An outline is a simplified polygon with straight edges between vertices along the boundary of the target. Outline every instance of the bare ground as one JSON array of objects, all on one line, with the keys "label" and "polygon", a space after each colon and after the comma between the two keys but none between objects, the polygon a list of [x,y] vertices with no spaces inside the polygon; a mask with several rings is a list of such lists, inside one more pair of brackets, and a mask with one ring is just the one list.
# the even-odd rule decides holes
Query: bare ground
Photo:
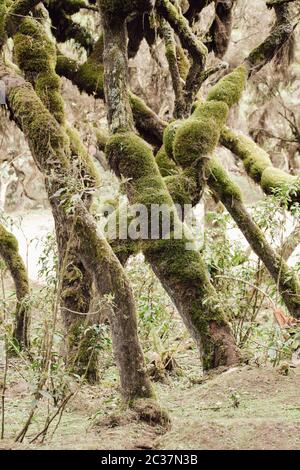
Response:
[{"label": "bare ground", "polygon": [[[132,413],[122,411],[116,396],[116,372],[113,366],[104,378],[100,387],[83,386],[78,394],[68,406],[56,431],[52,438],[50,433],[44,443],[29,443],[30,438],[34,436],[45,418],[46,408],[42,406],[29,432],[27,441],[21,444],[14,443],[12,437],[24,421],[30,404],[27,383],[19,379],[11,381],[6,400],[6,439],[0,442],[0,449],[141,449],[291,449],[300,449],[300,366],[290,370],[286,377],[281,370],[268,367],[247,366],[230,370],[203,382],[196,374],[170,377],[166,383],[156,385],[160,401],[168,409],[172,422],[172,428],[166,432],[159,428],[137,421]],[[191,351],[188,356],[181,360],[193,363],[196,359]],[[16,363],[13,368],[19,368]]]}]

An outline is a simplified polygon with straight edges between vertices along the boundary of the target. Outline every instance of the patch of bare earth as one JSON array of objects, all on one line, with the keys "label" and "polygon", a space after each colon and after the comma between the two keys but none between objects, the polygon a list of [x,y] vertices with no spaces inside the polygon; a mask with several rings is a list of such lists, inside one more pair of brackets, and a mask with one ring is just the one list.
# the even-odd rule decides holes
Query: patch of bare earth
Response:
[{"label": "patch of bare earth", "polygon": [[172,403],[172,430],[162,437],[157,444],[162,449],[300,449],[300,367],[290,370],[289,376],[284,376],[277,370],[273,368],[256,368],[246,367],[231,370],[212,379],[203,384],[195,385],[189,390],[182,391],[178,395],[174,389],[164,396]]},{"label": "patch of bare earth", "polygon": [[247,366],[230,370],[196,385],[185,373],[182,377],[172,377],[164,384],[156,384],[160,401],[169,412],[172,422],[172,428],[165,433],[160,427],[149,425],[138,420],[133,412],[123,412],[117,398],[117,387],[115,379],[93,387],[85,385],[69,404],[64,413],[59,426],[53,436],[50,431],[44,443],[39,442],[29,443],[30,439],[40,430],[46,415],[46,407],[41,406],[35,421],[30,429],[26,442],[19,444],[13,443],[13,437],[20,428],[26,417],[26,410],[30,405],[26,383],[21,381],[12,381],[7,394],[6,415],[6,439],[0,442],[0,449],[102,449],[106,450],[157,449],[300,449],[300,367],[290,370],[289,375],[285,376],[278,370],[270,367],[260,368]]}]

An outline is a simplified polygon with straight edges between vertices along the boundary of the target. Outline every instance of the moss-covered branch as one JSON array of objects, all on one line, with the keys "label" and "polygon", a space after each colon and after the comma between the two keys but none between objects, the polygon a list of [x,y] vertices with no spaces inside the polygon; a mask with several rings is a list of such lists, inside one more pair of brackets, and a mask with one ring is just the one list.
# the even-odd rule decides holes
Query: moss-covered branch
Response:
[{"label": "moss-covered branch", "polygon": [[274,167],[268,154],[251,139],[241,134],[239,134],[225,127],[222,132],[221,137],[221,143],[235,154],[243,163],[247,174],[257,183],[258,183],[266,194],[272,194],[276,191],[283,189],[287,190],[290,187],[289,197],[291,206],[295,202],[300,202],[300,184],[299,177],[288,173],[284,171]]},{"label": "moss-covered branch", "polygon": [[144,139],[151,144],[160,147],[163,138],[163,134],[167,123],[163,120],[139,97],[131,92],[129,92],[129,102],[131,107],[136,128]]},{"label": "moss-covered branch", "polygon": [[[229,108],[238,102],[245,87],[247,76],[247,69],[241,66],[225,77],[210,90],[206,102],[199,105],[188,120],[172,123],[166,130],[164,136],[164,142],[169,158],[175,160],[184,170],[196,168],[203,180],[201,184],[194,176],[194,183],[200,193],[206,181],[217,197],[225,206],[235,221],[254,251],[263,262],[277,285],[291,315],[298,318],[300,314],[300,284],[297,277],[281,258],[271,248],[263,234],[254,222],[242,203],[240,190],[237,185],[233,183],[221,164],[210,158],[219,140],[221,131],[227,119]],[[194,173],[190,173],[191,179]]]},{"label": "moss-covered branch", "polygon": [[295,17],[289,2],[277,1],[271,1],[267,3],[270,8],[274,8],[276,16],[276,21],[268,37],[257,47],[252,51],[245,61],[245,63],[249,70],[249,76],[257,72],[274,57],[284,44],[289,40],[293,33],[295,27],[299,20],[299,15]]},{"label": "moss-covered branch", "polygon": [[183,82],[181,78],[178,64],[177,55],[176,44],[174,34],[172,29],[168,23],[163,19],[161,20],[160,32],[164,40],[166,57],[168,62],[175,96],[175,103],[174,118],[180,118],[184,114],[185,106],[185,102],[183,90]]},{"label": "moss-covered branch", "polygon": [[6,86],[8,107],[14,120],[24,133],[29,145],[36,163],[46,178],[47,191],[53,207],[59,211],[65,226],[75,223],[75,233],[78,238],[78,249],[77,254],[93,277],[100,295],[105,298],[112,295],[113,299],[110,305],[110,317],[112,328],[113,346],[120,372],[123,397],[127,400],[153,396],[152,388],[146,373],[142,353],[137,337],[137,329],[134,302],[132,302],[132,293],[124,271],[105,239],[99,232],[92,218],[84,205],[78,198],[76,193],[69,192],[69,203],[74,209],[76,216],[66,214],[65,207],[61,202],[59,194],[66,194],[66,183],[72,176],[71,154],[69,140],[64,130],[44,106],[30,85],[22,78],[0,63],[0,77]]},{"label": "moss-covered branch", "polygon": [[13,336],[18,346],[25,348],[29,348],[30,344],[29,334],[30,318],[30,312],[28,300],[29,292],[30,292],[27,271],[18,249],[18,242],[14,235],[8,231],[4,226],[0,224],[0,255],[3,259],[11,275],[15,285],[17,301],[15,315]]},{"label": "moss-covered branch", "polygon": [[203,72],[205,68],[207,52],[207,48],[203,44],[192,31],[187,20],[169,0],[157,0],[156,6],[157,10],[166,20],[171,26],[180,39],[182,46],[187,49],[192,59],[192,63],[186,80],[185,93],[185,106],[186,108],[184,113],[185,117],[189,114],[194,98],[200,87],[203,81]]},{"label": "moss-covered branch", "polygon": [[255,223],[243,204],[239,187],[231,179],[228,174],[216,160],[212,160],[209,165],[208,184],[217,196],[222,202],[236,223],[247,240],[252,249],[262,261],[276,284],[283,299],[291,315],[296,318],[300,318],[300,283],[296,274],[289,268],[281,254],[275,252],[267,241],[263,233]]},{"label": "moss-covered branch", "polygon": [[[92,279],[89,273],[78,259],[78,243],[74,236],[73,230],[70,226],[66,226],[59,210],[54,205],[53,212],[55,222],[62,282],[60,305],[62,312],[62,317],[66,332],[65,351],[65,359],[71,370],[79,375],[84,375],[90,383],[96,383],[99,377],[98,372],[98,351],[93,351],[91,356],[91,345],[87,344],[93,334],[94,330],[90,328],[91,334],[86,335],[85,332],[92,317],[86,315],[89,311],[92,292]],[[42,24],[33,18],[27,18],[21,21],[18,31],[14,37],[15,57],[18,65],[24,73],[27,80],[31,82],[41,100],[59,124],[63,126],[70,140],[70,149],[74,160],[82,157],[81,165],[86,163],[86,157],[82,153],[74,132],[67,127],[64,111],[64,105],[61,95],[60,77],[55,72],[56,60],[56,46],[47,35]]]},{"label": "moss-covered branch", "polygon": [[[125,188],[131,204],[141,204],[150,208],[151,204],[164,205],[169,208],[172,222],[171,239],[163,239],[161,233],[158,240],[141,240],[143,251],[148,261],[175,303],[186,325],[195,339],[200,350],[205,369],[236,363],[239,357],[224,311],[218,303],[217,294],[210,282],[207,270],[199,253],[195,250],[188,250],[186,245],[190,240],[184,236],[179,241],[174,237],[175,227],[181,227],[184,234],[184,229],[178,217],[171,197],[160,173],[151,150],[147,144],[135,134],[132,122],[131,110],[128,106],[127,85],[127,78],[126,43],[126,31],[124,24],[112,25],[107,16],[103,14],[104,44],[104,68],[109,112],[108,116],[111,129],[114,133],[107,143],[106,151],[111,167],[118,176],[123,176],[126,181]],[[114,67],[117,60],[118,67]]]}]

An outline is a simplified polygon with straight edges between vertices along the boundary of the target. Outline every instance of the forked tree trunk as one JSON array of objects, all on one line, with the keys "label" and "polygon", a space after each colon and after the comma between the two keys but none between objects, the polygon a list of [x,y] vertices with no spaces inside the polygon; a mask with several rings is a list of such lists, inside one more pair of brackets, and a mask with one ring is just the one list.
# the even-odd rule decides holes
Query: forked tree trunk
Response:
[{"label": "forked tree trunk", "polygon": [[[88,315],[91,301],[92,289],[92,279],[89,273],[78,259],[78,243],[69,226],[64,223],[54,205],[53,210],[58,248],[60,274],[63,278],[60,304],[65,332],[65,341],[62,350],[67,366],[70,371],[86,378],[91,383],[95,383],[99,380],[98,363],[98,350],[95,345],[99,339],[92,322],[97,321],[96,317]],[[16,60],[27,80],[31,82],[44,104],[49,110],[60,125],[68,132],[61,93],[60,80],[55,71],[56,51],[55,46],[46,34],[43,24],[31,18],[25,18],[19,25],[18,31],[14,37],[14,49]],[[82,147],[76,136],[71,135],[70,147],[72,152],[72,158],[77,159]],[[36,58],[37,54],[43,58],[37,67]],[[66,268],[61,270],[64,263]]]},{"label": "forked tree trunk", "polygon": [[[206,267],[198,252],[186,250],[187,239],[180,240],[162,240],[142,242],[142,248],[147,259],[163,285],[174,301],[185,323],[198,345],[205,369],[226,365],[231,365],[239,362],[239,354],[225,314],[218,302],[218,296],[210,282]],[[127,38],[125,20],[108,14],[103,10],[102,17],[104,36],[104,62],[106,99],[108,107],[108,118],[111,130],[113,134],[107,145],[107,152],[110,164],[118,176],[123,176],[127,182],[126,187],[128,196],[131,203],[143,204],[150,210],[151,204],[164,204],[170,208],[170,212],[175,213],[173,202],[157,166],[153,154],[146,143],[134,134],[133,120],[128,96],[127,71]],[[180,220],[175,219],[176,226],[180,226]]]},{"label": "forked tree trunk", "polygon": [[70,159],[71,154],[66,133],[43,105],[30,85],[8,68],[0,63],[0,77],[6,86],[7,103],[11,116],[23,132],[29,144],[32,154],[39,169],[44,174],[49,198],[60,212],[64,226],[74,223],[75,233],[78,238],[79,247],[78,256],[92,276],[101,296],[105,298],[112,295],[110,320],[112,327],[113,347],[120,372],[122,395],[127,402],[141,398],[153,398],[153,391],[145,369],[144,359],[137,335],[135,308],[129,283],[124,271],[107,242],[98,231],[93,219],[82,202],[78,201],[77,194],[70,191],[67,203],[73,206],[76,216],[72,215],[67,216],[59,195],[65,188],[65,181],[69,181],[71,189],[73,175]]}]

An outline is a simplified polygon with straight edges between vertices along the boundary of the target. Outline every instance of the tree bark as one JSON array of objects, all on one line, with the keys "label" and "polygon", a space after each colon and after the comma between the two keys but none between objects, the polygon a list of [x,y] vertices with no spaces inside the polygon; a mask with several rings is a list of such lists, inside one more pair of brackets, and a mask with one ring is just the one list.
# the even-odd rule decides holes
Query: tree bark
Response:
[{"label": "tree bark", "polygon": [[15,285],[17,301],[14,324],[13,337],[19,347],[27,349],[30,347],[29,331],[30,321],[30,311],[28,303],[28,298],[30,290],[28,277],[26,268],[18,250],[18,242],[14,235],[6,230],[4,226],[0,224],[0,255],[3,259],[11,275]]},{"label": "tree bark", "polygon": [[[77,257],[78,245],[69,226],[65,224],[58,211],[53,207],[59,258],[60,270],[67,255],[66,269],[60,272],[62,277],[61,308],[66,340],[62,351],[67,365],[71,371],[81,376],[85,376],[90,383],[95,383],[99,380],[98,363],[98,350],[89,346],[97,341],[96,330],[91,328],[91,321],[97,322],[96,318],[88,315],[91,300],[92,284],[92,278]],[[76,159],[82,150],[77,134],[67,128],[64,106],[61,96],[61,87],[60,80],[55,71],[56,53],[55,46],[47,36],[43,24],[34,19],[26,18],[20,22],[18,30],[14,37],[14,49],[16,60],[26,79],[31,82],[42,101],[56,120],[70,135],[70,148],[72,152],[72,159]],[[36,65],[36,56],[41,60]],[[87,208],[89,205],[89,198],[86,198]]]},{"label": "tree bark", "polygon": [[[162,240],[155,241],[143,241],[142,246],[145,256],[162,283],[173,299],[185,323],[198,345],[205,370],[223,365],[231,365],[239,361],[239,356],[226,316],[218,302],[217,294],[210,282],[206,268],[198,252],[186,250],[187,239],[177,240]],[[151,204],[166,204],[174,214],[173,203],[157,166],[153,155],[147,144],[133,133],[133,119],[129,102],[127,75],[127,35],[125,23],[118,18],[113,19],[102,11],[102,20],[104,35],[104,68],[106,99],[108,107],[108,117],[110,128],[113,134],[107,145],[107,153],[111,167],[118,176],[123,176],[128,182],[126,186],[127,194],[131,203],[140,203],[149,208]],[[173,225],[180,225],[180,221],[176,219]]]},{"label": "tree bark", "polygon": [[[137,337],[135,307],[132,301],[131,289],[123,269],[106,241],[98,231],[82,201],[78,201],[77,194],[70,191],[68,202],[77,213],[76,218],[75,231],[79,244],[79,250],[78,255],[95,280],[100,295],[106,298],[110,295],[114,296],[111,306],[112,339],[117,362],[120,372],[122,395],[127,402],[145,397],[153,398],[153,391],[145,367],[142,351]],[[70,160],[71,156],[69,142],[66,133],[43,105],[30,85],[4,65],[0,63],[0,76],[6,87],[7,104],[13,119],[23,132],[29,144],[33,156],[40,171],[44,174],[49,198],[57,210],[61,211],[61,217],[65,219],[64,224],[74,223],[74,216],[65,214],[65,208],[58,194],[65,191],[65,180],[69,181],[71,189],[73,174]]]}]

